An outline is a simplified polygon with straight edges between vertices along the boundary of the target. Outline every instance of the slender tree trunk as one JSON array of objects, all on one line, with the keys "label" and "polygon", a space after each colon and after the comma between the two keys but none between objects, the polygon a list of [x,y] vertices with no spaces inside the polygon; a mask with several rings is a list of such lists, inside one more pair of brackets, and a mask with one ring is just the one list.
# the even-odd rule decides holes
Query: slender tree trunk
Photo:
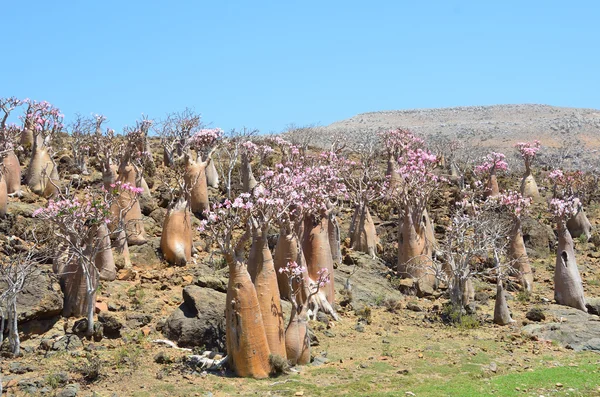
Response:
[{"label": "slender tree trunk", "polygon": [[268,246],[266,235],[266,230],[262,230],[258,227],[253,227],[252,235],[252,242],[248,262],[248,271],[255,286],[256,291],[261,312],[270,353],[286,358],[284,317],[281,307],[280,297],[276,273],[272,256]]},{"label": "slender tree trunk", "polygon": [[257,294],[247,269],[245,265],[231,256],[226,257],[229,267],[229,281],[226,302],[226,339],[227,351],[232,368],[237,375],[243,377],[264,378],[268,377],[270,371],[269,358],[270,353]]},{"label": "slender tree trunk", "polygon": [[341,245],[341,236],[339,224],[336,216],[334,206],[328,210],[328,235],[332,257],[333,262],[338,264],[342,262]]},{"label": "slender tree trunk", "polygon": [[18,332],[18,328],[17,301],[16,303],[17,294],[15,293],[10,297],[9,306],[9,319],[10,323],[9,328],[9,340],[12,352],[14,356],[20,356],[20,338]]},{"label": "slender tree trunk", "polygon": [[513,226],[511,232],[509,251],[509,255],[512,260],[515,261],[514,268],[518,273],[520,282],[524,289],[531,293],[533,289],[533,275],[529,260],[526,252],[521,229],[521,219],[518,217],[513,217]]},{"label": "slender tree trunk", "polygon": [[217,170],[215,164],[214,160],[211,160],[208,165],[206,169],[206,171],[207,185],[214,188],[218,188],[219,186],[219,175]]}]

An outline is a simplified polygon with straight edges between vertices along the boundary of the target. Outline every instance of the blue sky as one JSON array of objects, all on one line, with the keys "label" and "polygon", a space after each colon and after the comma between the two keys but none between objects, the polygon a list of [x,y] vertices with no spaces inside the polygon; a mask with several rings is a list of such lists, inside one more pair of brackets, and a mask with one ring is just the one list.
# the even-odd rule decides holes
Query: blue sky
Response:
[{"label": "blue sky", "polygon": [[245,126],[265,132],[280,132],[288,123],[325,125],[366,111],[516,103],[540,103],[561,106],[600,108],[600,53],[598,49],[600,1],[312,1],[174,1],[100,0],[44,1],[5,1],[1,15],[3,60],[0,64],[0,96],[16,96],[49,101],[62,109],[68,120],[75,114],[104,113],[118,132],[144,114],[156,119],[189,106],[202,114],[205,122],[226,129]]}]

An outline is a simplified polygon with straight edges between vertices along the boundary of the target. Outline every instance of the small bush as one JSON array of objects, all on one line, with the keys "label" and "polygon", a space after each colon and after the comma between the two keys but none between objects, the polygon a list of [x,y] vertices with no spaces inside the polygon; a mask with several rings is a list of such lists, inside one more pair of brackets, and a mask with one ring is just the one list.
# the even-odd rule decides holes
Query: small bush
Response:
[{"label": "small bush", "polygon": [[446,323],[456,326],[461,329],[472,329],[476,328],[480,326],[480,322],[475,314],[466,314],[463,308],[456,306],[449,302],[445,304],[441,313],[442,320]]},{"label": "small bush", "polygon": [[517,293],[517,300],[522,303],[529,302],[531,298],[531,294],[528,290],[524,289]]},{"label": "small bush", "polygon": [[145,292],[141,285],[137,285],[127,290],[127,294],[131,301],[134,306],[135,309],[141,309],[142,306],[145,298]]},{"label": "small bush", "polygon": [[95,357],[87,356],[87,362],[82,365],[79,369],[79,373],[89,382],[93,382],[99,378],[101,374],[101,368],[102,366],[99,357]]},{"label": "small bush", "polygon": [[383,303],[383,305],[386,309],[387,311],[392,313],[396,313],[400,311],[402,307],[401,302],[395,299],[391,298],[387,298]]},{"label": "small bush", "polygon": [[116,349],[115,364],[118,367],[128,367],[132,370],[136,370],[139,366],[142,353],[142,350],[138,347],[134,345],[127,346]]},{"label": "small bush", "polygon": [[281,375],[286,374],[289,368],[289,364],[287,360],[279,355],[271,354],[269,356],[269,362],[271,369],[270,376],[276,377]]}]

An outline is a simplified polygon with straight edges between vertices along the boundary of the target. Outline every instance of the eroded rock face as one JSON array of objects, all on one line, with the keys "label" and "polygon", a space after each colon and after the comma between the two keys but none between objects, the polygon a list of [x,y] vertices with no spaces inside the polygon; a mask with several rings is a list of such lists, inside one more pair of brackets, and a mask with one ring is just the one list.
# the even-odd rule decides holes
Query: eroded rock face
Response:
[{"label": "eroded rock face", "polygon": [[226,294],[212,289],[191,285],[184,288],[183,293],[184,302],[175,310],[167,320],[163,328],[163,334],[168,338],[176,342],[179,346],[184,347],[204,346],[207,350],[225,351],[225,308]]}]

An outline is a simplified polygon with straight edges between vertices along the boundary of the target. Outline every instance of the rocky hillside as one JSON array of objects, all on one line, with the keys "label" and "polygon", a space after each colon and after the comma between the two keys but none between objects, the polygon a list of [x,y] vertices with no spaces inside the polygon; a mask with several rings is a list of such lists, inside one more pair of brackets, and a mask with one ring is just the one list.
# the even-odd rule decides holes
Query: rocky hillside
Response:
[{"label": "rocky hillside", "polygon": [[512,147],[515,141],[538,139],[546,146],[555,147],[560,146],[564,138],[577,137],[589,148],[600,148],[600,109],[567,108],[544,105],[525,104],[523,105],[506,105],[459,107],[450,108],[402,110],[372,112],[359,114],[348,119],[335,122],[323,128],[329,132],[346,131],[353,135],[398,127],[408,128],[414,132],[426,136],[436,135],[440,134],[461,139],[469,139],[486,146],[499,148]]}]

